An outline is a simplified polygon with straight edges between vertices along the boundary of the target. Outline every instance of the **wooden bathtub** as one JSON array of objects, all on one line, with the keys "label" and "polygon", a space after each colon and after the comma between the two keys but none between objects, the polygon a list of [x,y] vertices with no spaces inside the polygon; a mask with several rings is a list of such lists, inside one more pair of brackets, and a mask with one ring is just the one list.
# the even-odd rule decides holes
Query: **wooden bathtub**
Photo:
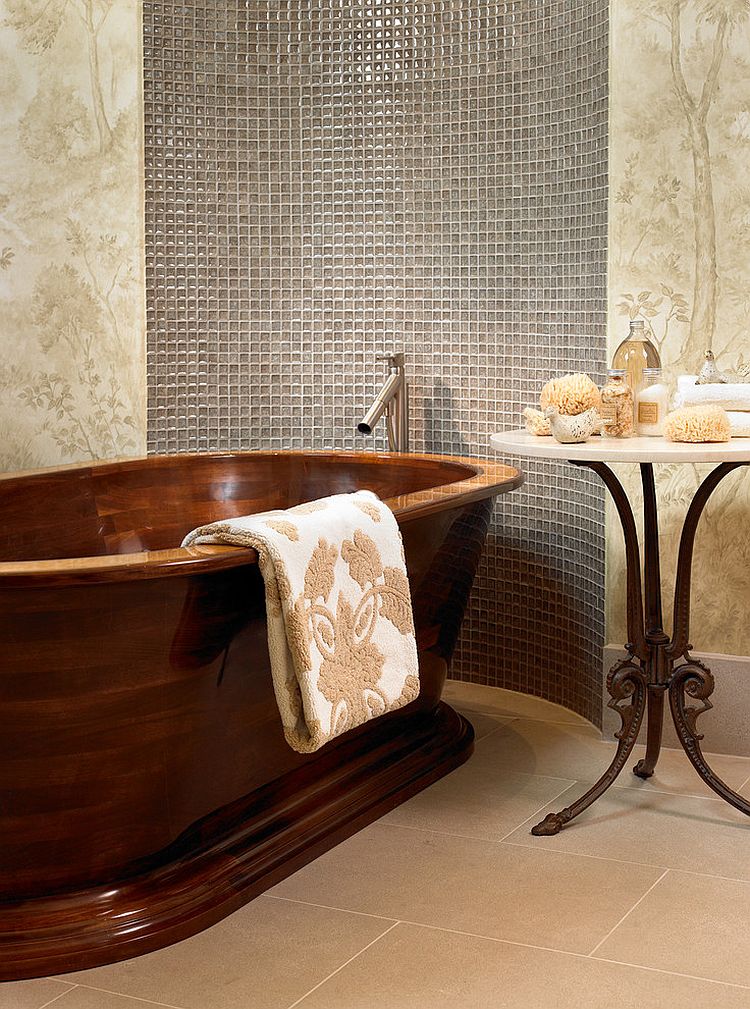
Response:
[{"label": "wooden bathtub", "polygon": [[[462,762],[471,753],[472,728],[439,698],[496,496],[521,484],[520,474],[508,466],[437,456],[283,452],[158,457],[0,477],[0,980],[12,980],[99,965],[167,945],[208,926]],[[397,516],[405,541],[420,652],[421,694],[410,706],[347,734],[310,757],[297,754],[284,741],[271,683],[261,580],[254,551],[225,547],[176,548],[190,528],[218,518],[281,507],[356,488],[369,488],[386,500]]]}]

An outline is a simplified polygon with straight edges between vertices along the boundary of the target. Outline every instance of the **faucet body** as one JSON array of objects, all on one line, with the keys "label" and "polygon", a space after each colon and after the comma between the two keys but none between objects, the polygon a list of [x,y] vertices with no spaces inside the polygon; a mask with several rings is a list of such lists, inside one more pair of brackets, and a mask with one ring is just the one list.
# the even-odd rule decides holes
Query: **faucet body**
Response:
[{"label": "faucet body", "polygon": [[369,409],[358,426],[358,432],[370,435],[381,418],[385,414],[389,450],[393,452],[409,452],[408,411],[408,388],[405,377],[403,352],[390,354],[380,355],[376,358],[387,362],[388,372],[386,380]]}]

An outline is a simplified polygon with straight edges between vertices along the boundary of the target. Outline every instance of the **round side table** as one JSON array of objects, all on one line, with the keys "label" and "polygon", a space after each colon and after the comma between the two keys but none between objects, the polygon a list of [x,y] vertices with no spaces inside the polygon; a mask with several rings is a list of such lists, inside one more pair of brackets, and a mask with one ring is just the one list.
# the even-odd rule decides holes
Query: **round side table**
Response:
[{"label": "round side table", "polygon": [[[635,744],[647,708],[647,754],[633,768],[635,774],[646,779],[653,774],[661,748],[665,695],[669,698],[670,712],[683,748],[702,780],[728,803],[750,816],[750,802],[727,786],[710,767],[701,750],[696,718],[712,707],[709,699],[715,686],[711,670],[690,654],[689,631],[693,549],[699,519],[713,491],[728,473],[750,463],[750,439],[735,439],[727,443],[675,444],[660,438],[638,437],[623,440],[594,437],[582,444],[564,445],[549,437],[539,437],[524,431],[499,432],[489,439],[494,450],[520,456],[566,460],[574,465],[589,468],[601,478],[611,494],[622,525],[626,548],[628,656],[614,664],[608,675],[609,707],[617,711],[621,718],[616,755],[600,779],[572,805],[548,815],[530,831],[536,835],[553,835],[602,795],[620,774]],[[672,638],[663,629],[657,504],[653,470],[653,463],[712,463],[717,464],[700,485],[688,509],[681,534],[675,583]],[[644,506],[643,583],[641,575],[641,554],[633,510],[623,487],[609,466],[612,462],[640,464]]]}]

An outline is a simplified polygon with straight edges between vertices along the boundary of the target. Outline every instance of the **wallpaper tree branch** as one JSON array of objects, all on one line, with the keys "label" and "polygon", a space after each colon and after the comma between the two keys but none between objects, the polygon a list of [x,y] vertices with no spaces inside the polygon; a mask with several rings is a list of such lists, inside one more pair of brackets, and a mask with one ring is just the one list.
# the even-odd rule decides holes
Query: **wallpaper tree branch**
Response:
[{"label": "wallpaper tree branch", "polygon": [[145,450],[145,401],[141,91],[139,7],[135,0],[0,0],[0,102],[3,130],[0,159],[0,466],[4,470],[137,453]]},{"label": "wallpaper tree branch", "polygon": [[[645,317],[670,379],[699,370],[705,349],[713,349],[722,370],[745,366],[750,348],[750,121],[750,0],[613,0],[612,9],[610,211],[610,353],[625,335],[628,317]],[[737,473],[720,488],[702,520],[694,566],[702,573],[696,586],[695,625],[702,632],[695,648],[738,654],[750,654],[750,629],[744,616],[750,603],[750,530],[746,519],[750,498],[750,483]],[[676,465],[659,467],[657,474],[668,560],[663,571],[666,599],[671,600],[679,523],[705,469]],[[617,523],[610,521],[608,540],[608,634],[611,641],[624,642],[625,630],[621,620],[624,561]],[[623,474],[633,495],[639,494],[637,476],[628,469]]]}]

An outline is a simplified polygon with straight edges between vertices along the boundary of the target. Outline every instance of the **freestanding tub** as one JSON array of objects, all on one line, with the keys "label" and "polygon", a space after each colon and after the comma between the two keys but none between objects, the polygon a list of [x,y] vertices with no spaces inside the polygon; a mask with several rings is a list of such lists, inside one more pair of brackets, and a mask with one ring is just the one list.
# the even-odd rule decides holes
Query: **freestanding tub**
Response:
[{"label": "freestanding tub", "polygon": [[[11,980],[98,965],[167,945],[211,924],[462,762],[472,750],[471,727],[439,699],[487,528],[493,496],[518,486],[522,477],[511,467],[448,457],[286,452],[158,457],[0,477],[0,970],[0,980]],[[285,743],[271,685],[261,578],[254,551],[228,547],[176,548],[186,531],[206,521],[278,507],[365,487],[388,500],[403,531],[415,613],[422,685],[417,701],[346,735],[311,756],[298,755]]]}]

